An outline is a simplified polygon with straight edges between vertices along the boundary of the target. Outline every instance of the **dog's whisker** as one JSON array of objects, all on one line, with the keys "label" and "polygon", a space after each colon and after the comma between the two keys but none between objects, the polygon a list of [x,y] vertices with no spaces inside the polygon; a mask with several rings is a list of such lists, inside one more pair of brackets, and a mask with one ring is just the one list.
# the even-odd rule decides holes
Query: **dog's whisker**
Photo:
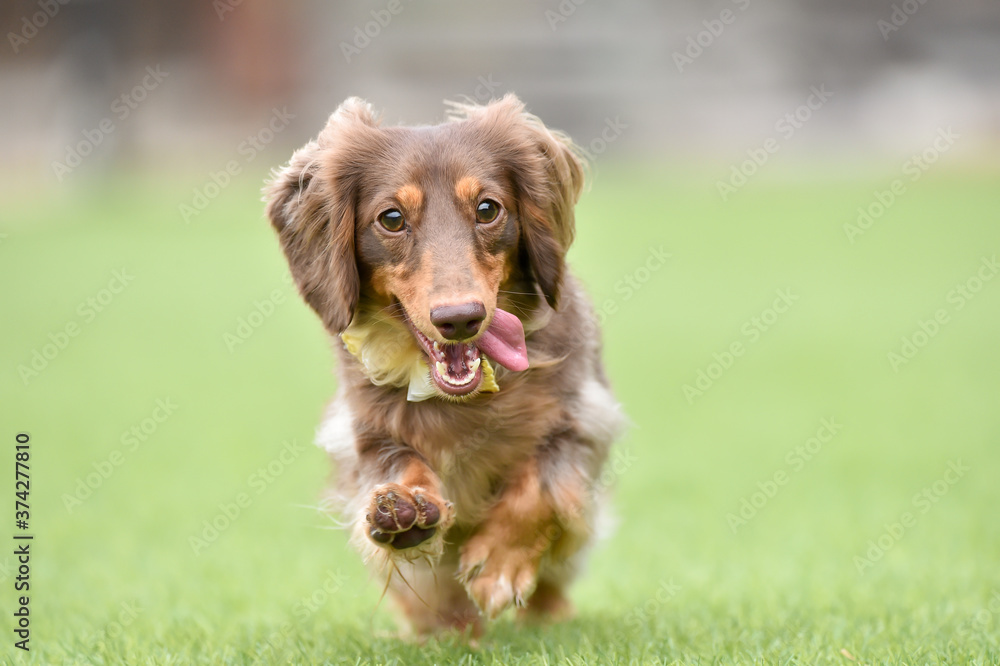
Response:
[{"label": "dog's whisker", "polygon": [[518,304],[513,304],[512,309],[516,311],[520,314],[527,319],[531,316],[532,313],[517,305]]},{"label": "dog's whisker", "polygon": [[343,530],[351,528],[351,523],[341,521],[333,517],[329,517],[329,521],[333,524],[330,526],[316,526],[320,529],[335,530]]},{"label": "dog's whisker", "polygon": [[392,326],[396,325],[400,322],[397,318],[391,315],[385,315],[377,314],[372,316],[372,321],[376,323],[385,324]]},{"label": "dog's whisker", "polygon": [[325,514],[328,512],[321,505],[317,505],[294,503],[287,505],[294,508],[310,509],[318,513]]},{"label": "dog's whisker", "polygon": [[[389,589],[393,572],[395,569],[395,565],[393,564],[386,577],[386,581],[381,594],[374,608],[370,617],[370,621],[373,625],[375,614],[380,606]],[[389,562],[392,562],[390,558]]]},{"label": "dog's whisker", "polygon": [[368,316],[375,321],[383,323],[398,323],[399,319],[396,315],[403,312],[402,306],[395,303],[371,312]]},{"label": "dog's whisker", "polygon": [[333,524],[333,527],[323,527],[320,529],[346,529],[351,527],[351,523],[342,520],[322,507],[312,507],[304,506],[300,508],[312,508],[323,518]]},{"label": "dog's whisker", "polygon": [[510,294],[517,295],[536,296],[538,295],[537,292],[523,292],[507,290],[499,289],[498,293]]},{"label": "dog's whisker", "polygon": [[439,581],[438,581],[436,568],[434,564],[429,555],[425,555],[424,559],[427,563],[428,567],[432,574],[434,582],[435,588],[439,588]]},{"label": "dog's whisker", "polygon": [[390,304],[381,308],[377,312],[391,312],[397,310],[401,312],[403,310],[401,302],[394,302]]},{"label": "dog's whisker", "polygon": [[399,577],[400,579],[413,594],[420,601],[430,610],[436,613],[435,609],[420,596],[420,595],[413,587],[399,569],[394,560],[390,559],[393,569]]},{"label": "dog's whisker", "polygon": [[329,510],[320,505],[316,505],[293,503],[288,504],[289,507],[303,509],[307,509],[316,513],[333,524],[333,526],[321,525],[316,525],[310,526],[315,529],[332,530],[342,530],[350,527],[350,523],[342,521],[330,513]]}]

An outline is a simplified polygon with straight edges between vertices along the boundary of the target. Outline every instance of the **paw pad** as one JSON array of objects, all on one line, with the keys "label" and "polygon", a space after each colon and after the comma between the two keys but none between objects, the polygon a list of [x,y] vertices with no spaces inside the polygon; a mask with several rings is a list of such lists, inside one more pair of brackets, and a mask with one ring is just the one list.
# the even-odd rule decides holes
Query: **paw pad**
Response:
[{"label": "paw pad", "polygon": [[366,517],[369,527],[369,536],[375,542],[399,550],[412,548],[426,541],[435,535],[442,513],[439,502],[450,510],[451,504],[442,500],[431,500],[423,493],[418,492],[414,493],[402,487],[394,486],[380,488],[373,493],[372,504]]}]

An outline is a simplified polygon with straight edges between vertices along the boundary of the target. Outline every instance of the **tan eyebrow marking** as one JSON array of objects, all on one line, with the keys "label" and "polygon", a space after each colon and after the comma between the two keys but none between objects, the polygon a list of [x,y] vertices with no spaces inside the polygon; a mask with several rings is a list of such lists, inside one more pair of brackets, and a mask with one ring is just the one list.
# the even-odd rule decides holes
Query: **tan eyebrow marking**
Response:
[{"label": "tan eyebrow marking", "polygon": [[421,209],[423,202],[423,192],[418,186],[411,184],[407,184],[400,188],[396,193],[396,198],[407,211],[417,211]]},{"label": "tan eyebrow marking", "polygon": [[455,188],[456,197],[461,201],[469,201],[473,200],[480,194],[481,188],[481,184],[475,177],[469,176],[465,176],[458,181]]}]

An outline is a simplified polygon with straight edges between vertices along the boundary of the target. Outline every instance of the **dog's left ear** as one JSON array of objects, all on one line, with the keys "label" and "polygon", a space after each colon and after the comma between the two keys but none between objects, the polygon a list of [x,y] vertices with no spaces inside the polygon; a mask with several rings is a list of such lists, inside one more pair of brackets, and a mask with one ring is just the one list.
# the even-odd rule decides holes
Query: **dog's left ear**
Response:
[{"label": "dog's left ear", "polygon": [[337,109],[315,141],[311,141],[294,153],[289,163],[277,173],[265,189],[268,216],[277,232],[294,278],[304,299],[318,313],[329,333],[338,334],[350,325],[359,298],[360,280],[355,258],[355,197],[360,175],[354,164],[358,155],[368,148],[373,136],[378,134],[377,121],[369,105],[358,98],[349,98]]},{"label": "dog's left ear", "polygon": [[522,248],[533,276],[550,306],[557,308],[565,267],[565,255],[573,240],[575,231],[574,207],[584,186],[584,162],[567,136],[560,132],[548,129],[537,117],[525,111],[523,103],[513,94],[508,94],[501,99],[484,106],[454,104],[455,115],[480,123],[485,136],[503,145],[495,154],[503,155],[505,165],[513,175],[518,194],[519,217]]}]

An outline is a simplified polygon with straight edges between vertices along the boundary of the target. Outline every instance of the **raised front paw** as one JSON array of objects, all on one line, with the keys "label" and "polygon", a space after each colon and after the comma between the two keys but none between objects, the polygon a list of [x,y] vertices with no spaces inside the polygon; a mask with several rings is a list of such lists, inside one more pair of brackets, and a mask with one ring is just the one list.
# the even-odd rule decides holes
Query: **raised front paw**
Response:
[{"label": "raised front paw", "polygon": [[421,487],[408,488],[391,482],[373,490],[366,518],[369,537],[377,544],[395,550],[409,549],[428,541],[440,530],[446,530],[453,520],[453,509],[451,503]]},{"label": "raised front paw", "polygon": [[540,533],[515,535],[499,529],[487,529],[474,534],[462,549],[458,577],[481,612],[492,620],[513,604],[522,608],[536,586],[539,563],[544,552],[553,539],[549,529]]}]

